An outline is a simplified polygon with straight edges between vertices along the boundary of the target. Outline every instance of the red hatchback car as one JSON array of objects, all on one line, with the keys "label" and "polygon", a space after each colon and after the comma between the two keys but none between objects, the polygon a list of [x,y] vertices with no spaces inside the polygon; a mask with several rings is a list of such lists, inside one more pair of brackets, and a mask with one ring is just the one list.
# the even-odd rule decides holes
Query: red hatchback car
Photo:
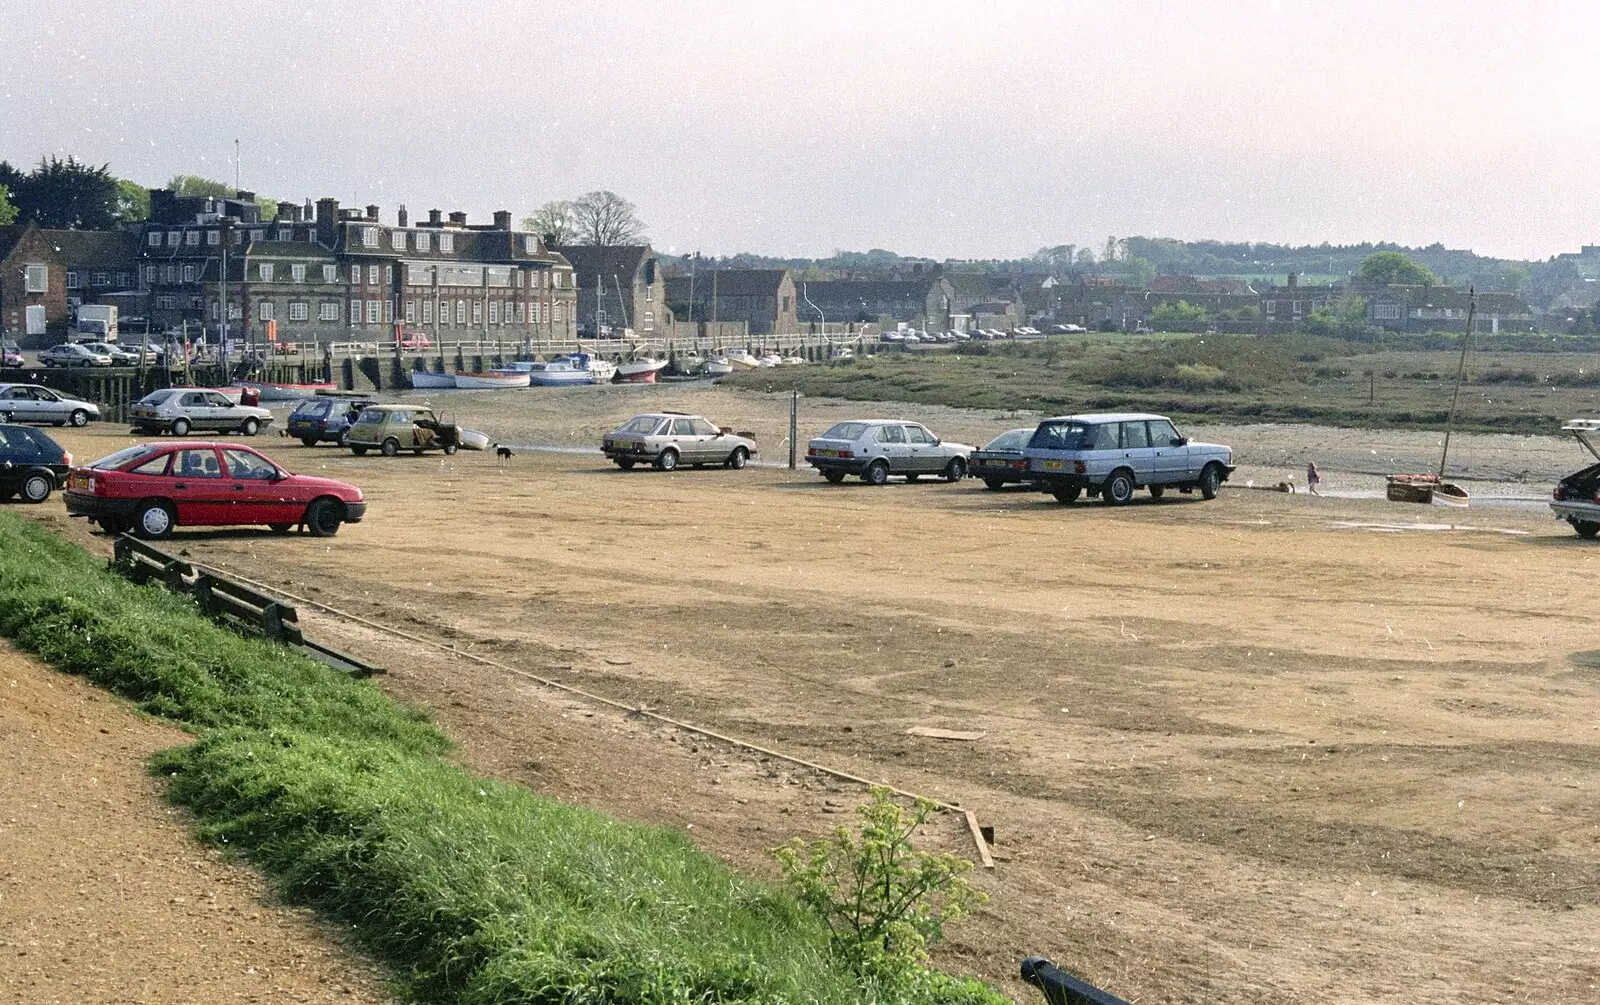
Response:
[{"label": "red hatchback car", "polygon": [[129,530],[144,539],[163,539],[179,526],[266,525],[277,533],[285,533],[300,524],[314,536],[333,536],[343,522],[360,522],[367,508],[360,489],[341,481],[289,473],[255,450],[235,443],[139,443],[70,472],[64,498],[69,515],[92,519],[113,535]]}]

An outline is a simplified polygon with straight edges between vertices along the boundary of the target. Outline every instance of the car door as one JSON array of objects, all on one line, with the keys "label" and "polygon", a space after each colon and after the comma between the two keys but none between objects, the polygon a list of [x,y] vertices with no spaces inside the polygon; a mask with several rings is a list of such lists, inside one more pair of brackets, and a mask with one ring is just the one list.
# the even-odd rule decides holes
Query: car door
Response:
[{"label": "car door", "polygon": [[1165,485],[1180,483],[1191,479],[1188,473],[1188,459],[1189,451],[1168,419],[1148,420],[1149,437],[1153,458],[1152,483]]},{"label": "car door", "polygon": [[183,393],[178,399],[172,415],[173,420],[180,416],[188,419],[191,430],[204,430],[212,428],[211,410],[206,403],[206,393],[199,391],[189,391]]},{"label": "car door", "polygon": [[936,439],[927,429],[919,424],[906,424],[905,429],[908,453],[908,470],[917,473],[939,472],[943,467],[942,451],[935,443]]},{"label": "car door", "polygon": [[696,440],[697,456],[701,463],[722,463],[732,450],[717,434],[717,428],[704,418],[694,418],[690,420],[692,432]]},{"label": "car door", "polygon": [[669,442],[678,448],[680,463],[703,463],[705,447],[702,441],[703,437],[696,436],[692,420],[686,416],[672,418],[671,424]]},{"label": "car door", "polygon": [[1136,483],[1148,485],[1154,473],[1154,452],[1150,445],[1147,422],[1143,419],[1121,422],[1121,437],[1122,465],[1133,470]]},{"label": "car door", "polygon": [[172,498],[177,507],[179,523],[185,525],[215,525],[229,523],[232,512],[232,489],[225,477],[216,449],[211,447],[192,447],[175,451],[167,476]]},{"label": "car door", "polygon": [[280,480],[276,466],[252,451],[241,448],[224,448],[222,452],[231,496],[231,514],[228,522],[240,524],[290,524],[300,522],[305,508],[303,502],[296,502],[285,490],[288,481]]},{"label": "car door", "polygon": [[39,387],[28,388],[31,395],[35,419],[42,422],[64,422],[69,418],[72,408],[58,394],[49,388]]},{"label": "car door", "polygon": [[231,431],[237,429],[243,420],[242,406],[237,404],[226,396],[216,392],[205,392],[206,406],[210,413],[211,429]]},{"label": "car door", "polygon": [[890,473],[903,474],[910,472],[910,449],[906,439],[904,427],[898,424],[887,424],[879,427],[875,437],[879,450],[879,454],[888,462]]},{"label": "car door", "polygon": [[14,385],[0,392],[0,417],[9,416],[11,420],[17,422],[34,421],[36,410],[36,402],[33,397],[31,388],[23,385]]}]

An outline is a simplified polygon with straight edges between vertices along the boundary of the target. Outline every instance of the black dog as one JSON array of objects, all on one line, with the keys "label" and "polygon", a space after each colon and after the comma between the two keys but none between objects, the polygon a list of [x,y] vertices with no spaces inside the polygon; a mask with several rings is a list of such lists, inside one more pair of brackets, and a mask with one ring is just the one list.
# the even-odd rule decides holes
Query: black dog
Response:
[{"label": "black dog", "polygon": [[505,465],[514,454],[511,448],[502,445],[496,444],[495,449],[497,457],[497,464],[501,466]]}]

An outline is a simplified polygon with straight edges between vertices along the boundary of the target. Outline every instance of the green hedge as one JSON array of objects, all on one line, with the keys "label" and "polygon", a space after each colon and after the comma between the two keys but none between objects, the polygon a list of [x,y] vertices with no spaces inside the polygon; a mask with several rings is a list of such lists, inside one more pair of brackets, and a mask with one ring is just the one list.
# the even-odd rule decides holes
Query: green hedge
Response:
[{"label": "green hedge", "polygon": [[944,1002],[995,1005],[1006,1000],[983,983],[927,971],[901,986],[861,985],[831,956],[822,925],[785,895],[732,874],[674,830],[629,824],[506,784],[474,777],[443,759],[450,742],[429,720],[391,701],[370,683],[355,681],[275,645],[234,635],[202,617],[190,602],[159,587],[137,587],[107,572],[102,562],[15,514],[0,513],[0,632],[63,670],[78,674],[200,734],[195,743],[156,755],[152,768],[168,777],[170,796],[200,819],[203,839],[234,849],[262,868],[292,901],[312,904],[343,923],[400,974],[405,993],[424,1000],[472,1003],[703,1002]]}]

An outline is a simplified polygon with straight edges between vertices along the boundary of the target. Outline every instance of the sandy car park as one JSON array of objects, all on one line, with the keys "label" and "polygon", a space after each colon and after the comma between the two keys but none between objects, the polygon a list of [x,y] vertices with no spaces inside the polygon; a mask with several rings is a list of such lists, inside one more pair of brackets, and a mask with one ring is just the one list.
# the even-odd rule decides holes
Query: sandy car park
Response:
[{"label": "sandy car park", "polygon": [[[613,709],[451,653],[451,649],[969,808],[995,830],[996,869],[979,877],[993,899],[939,950],[940,964],[998,982],[1023,1001],[1037,994],[1013,979],[1018,959],[1039,952],[1133,1001],[1588,1001],[1600,996],[1600,825],[1592,811],[1600,774],[1600,624],[1583,589],[1600,566],[1600,550],[1551,517],[1542,500],[1557,477],[1584,465],[1580,449],[1555,437],[1463,436],[1451,451],[1479,477],[1470,511],[1399,507],[1379,499],[1382,471],[1426,468],[1438,436],[1278,426],[1179,428],[1234,447],[1240,470],[1215,502],[1172,496],[1115,510],[969,482],[829,486],[812,470],[785,470],[788,397],[666,386],[405,395],[516,450],[503,467],[491,452],[385,458],[274,437],[254,440],[292,470],[358,483],[371,503],[366,520],[330,541],[247,530],[177,532],[169,548],[404,634],[301,608],[308,630],[388,667],[386,689],[437,714],[475,768],[625,816],[689,828],[701,845],[748,870],[770,872],[766,848],[843,822],[862,794],[852,785]],[[763,463],[742,471],[619,472],[598,454],[599,436],[637,412],[667,408],[757,433]],[[926,407],[802,400],[800,441],[846,416],[906,416],[947,438],[975,444],[1030,417]],[[52,431],[81,460],[129,442],[122,428]],[[1251,490],[1300,475],[1308,458],[1323,470],[1325,497]],[[51,504],[26,510],[104,552],[110,543]],[[926,840],[971,854],[965,820],[943,816]],[[982,736],[960,741],[907,734],[920,725]]]}]

